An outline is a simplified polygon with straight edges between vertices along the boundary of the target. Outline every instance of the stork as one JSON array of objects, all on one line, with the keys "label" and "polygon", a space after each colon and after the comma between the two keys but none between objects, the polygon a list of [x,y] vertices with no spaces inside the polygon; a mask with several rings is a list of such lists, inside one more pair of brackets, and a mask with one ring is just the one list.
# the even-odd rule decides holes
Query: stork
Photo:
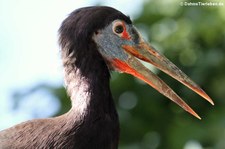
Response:
[{"label": "stork", "polygon": [[59,31],[59,46],[60,44],[65,77],[65,85],[73,107],[66,113],[60,116],[52,118],[30,120],[17,125],[0,132],[0,149],[29,149],[33,148],[50,149],[54,148],[61,149],[117,149],[119,140],[119,120],[111,93],[109,84],[110,78],[110,71],[113,70],[130,74],[142,80],[167,97],[189,113],[200,119],[200,117],[164,82],[141,63],[140,60],[144,61],[153,65],[182,83],[211,103],[213,104],[212,99],[195,83],[177,67],[163,55],[158,52],[145,40],[134,26],[130,18],[114,8],[103,6],[95,6],[81,8],[74,11],[63,21]]}]

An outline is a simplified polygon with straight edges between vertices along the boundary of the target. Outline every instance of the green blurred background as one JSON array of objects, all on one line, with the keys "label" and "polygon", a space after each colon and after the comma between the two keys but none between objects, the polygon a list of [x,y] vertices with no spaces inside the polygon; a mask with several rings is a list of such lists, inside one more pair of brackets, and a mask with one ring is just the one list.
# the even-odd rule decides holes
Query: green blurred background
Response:
[{"label": "green blurred background", "polygon": [[[120,141],[120,149],[213,149],[225,149],[225,0],[216,1],[212,0],[211,2],[222,2],[224,6],[182,6],[179,0],[160,1],[155,0],[144,1],[142,10],[133,21],[135,25],[154,47],[162,53],[182,70],[191,78],[204,89],[215,102],[215,106],[212,106],[202,98],[192,91],[162,72],[150,66],[152,70],[183,98],[202,118],[202,120],[197,119],[187,113],[175,104],[146,84],[131,76],[126,74],[120,74],[116,72],[112,72],[111,87],[112,93],[116,104],[120,119],[121,132]],[[14,92],[15,109],[21,108],[19,103],[22,102],[24,97],[38,90],[44,90],[50,95],[55,97],[60,104],[60,108],[52,116],[60,115],[68,111],[70,107],[70,101],[63,86],[59,87],[43,83],[33,87],[26,92],[22,92],[20,89]],[[96,4],[101,6],[101,1]],[[201,1],[205,3],[211,1]]]}]

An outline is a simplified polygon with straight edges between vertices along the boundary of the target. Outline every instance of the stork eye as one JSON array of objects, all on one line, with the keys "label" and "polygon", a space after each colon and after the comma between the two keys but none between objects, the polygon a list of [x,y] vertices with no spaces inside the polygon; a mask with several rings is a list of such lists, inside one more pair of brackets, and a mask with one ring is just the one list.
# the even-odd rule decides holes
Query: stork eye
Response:
[{"label": "stork eye", "polygon": [[123,32],[124,30],[123,26],[121,25],[117,25],[114,30],[115,32],[119,34]]}]

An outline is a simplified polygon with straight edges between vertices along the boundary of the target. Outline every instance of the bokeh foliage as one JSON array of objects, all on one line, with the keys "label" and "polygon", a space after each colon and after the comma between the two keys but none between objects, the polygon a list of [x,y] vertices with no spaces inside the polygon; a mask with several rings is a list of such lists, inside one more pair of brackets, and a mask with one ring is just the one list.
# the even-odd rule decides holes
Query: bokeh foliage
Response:
[{"label": "bokeh foliage", "polygon": [[[200,114],[202,120],[197,119],[188,114],[165,97],[144,83],[131,76],[124,74],[112,73],[111,89],[115,100],[120,118],[121,133],[120,142],[120,149],[182,149],[180,148],[192,149],[191,145],[207,149],[220,149],[225,148],[225,53],[225,3],[223,0],[224,6],[216,6],[212,7],[206,6],[181,6],[179,0],[161,1],[153,0],[144,2],[142,13],[133,21],[137,27],[156,49],[157,49],[173,62],[204,89],[212,98],[215,102],[215,106],[213,107],[199,96],[181,84],[165,74],[157,70],[153,69],[156,74],[166,82],[192,107]],[[70,107],[70,102],[63,87],[45,86],[44,87],[61,102],[61,109],[54,115],[59,115],[67,111]]]}]

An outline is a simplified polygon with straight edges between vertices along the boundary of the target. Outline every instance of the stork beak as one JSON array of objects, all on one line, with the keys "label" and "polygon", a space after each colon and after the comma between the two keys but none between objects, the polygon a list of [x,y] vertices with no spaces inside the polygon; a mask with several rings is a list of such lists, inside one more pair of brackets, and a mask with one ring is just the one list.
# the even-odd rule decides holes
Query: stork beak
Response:
[{"label": "stork beak", "polygon": [[123,45],[122,48],[127,52],[129,56],[128,57],[125,61],[118,59],[113,59],[112,63],[114,67],[120,71],[130,74],[144,81],[162,94],[167,97],[188,112],[199,119],[201,119],[197,113],[193,110],[163,81],[156,75],[148,69],[138,60],[136,58],[140,59],[153,65],[162,71],[163,71],[175,79],[179,81],[201,96],[213,105],[215,105],[214,104],[211,98],[195,83],[176,66],[163,55],[159,53],[149,44],[142,39],[141,39],[139,43],[139,44],[133,46],[129,45]]}]

